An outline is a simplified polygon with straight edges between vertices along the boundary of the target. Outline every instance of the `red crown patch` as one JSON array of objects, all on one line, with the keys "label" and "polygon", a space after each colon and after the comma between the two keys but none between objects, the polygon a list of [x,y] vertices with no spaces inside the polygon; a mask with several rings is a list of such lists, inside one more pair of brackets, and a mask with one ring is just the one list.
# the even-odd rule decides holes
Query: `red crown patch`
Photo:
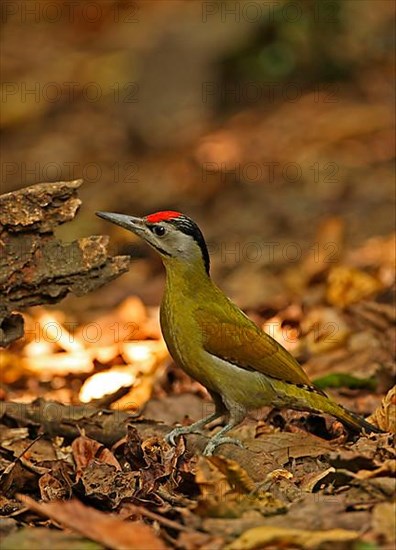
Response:
[{"label": "red crown patch", "polygon": [[165,221],[182,216],[183,215],[179,212],[175,211],[160,211],[162,212],[157,212],[146,216],[146,220],[150,223],[157,223],[163,221]]}]

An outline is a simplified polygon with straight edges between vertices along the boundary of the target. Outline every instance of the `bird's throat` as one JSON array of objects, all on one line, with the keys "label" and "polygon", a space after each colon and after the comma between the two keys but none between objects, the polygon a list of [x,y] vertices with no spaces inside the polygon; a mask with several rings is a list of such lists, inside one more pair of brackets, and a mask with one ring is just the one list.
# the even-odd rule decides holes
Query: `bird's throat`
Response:
[{"label": "bird's throat", "polygon": [[165,294],[169,296],[179,296],[196,300],[199,298],[201,299],[206,296],[210,299],[214,286],[210,277],[206,272],[203,262],[197,262],[189,263],[176,258],[162,258],[166,269],[166,283]]}]

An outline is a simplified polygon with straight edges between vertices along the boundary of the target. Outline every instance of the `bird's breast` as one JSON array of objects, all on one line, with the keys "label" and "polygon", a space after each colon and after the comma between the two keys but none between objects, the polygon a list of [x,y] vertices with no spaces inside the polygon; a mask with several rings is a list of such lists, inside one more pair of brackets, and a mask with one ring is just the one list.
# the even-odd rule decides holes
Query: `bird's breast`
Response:
[{"label": "bird's breast", "polygon": [[201,383],[208,388],[212,390],[211,377],[210,373],[211,367],[207,360],[202,345],[202,336],[200,327],[194,317],[192,309],[186,303],[182,304],[169,303],[164,297],[160,312],[161,330],[168,349],[177,366],[181,368],[190,376]]}]

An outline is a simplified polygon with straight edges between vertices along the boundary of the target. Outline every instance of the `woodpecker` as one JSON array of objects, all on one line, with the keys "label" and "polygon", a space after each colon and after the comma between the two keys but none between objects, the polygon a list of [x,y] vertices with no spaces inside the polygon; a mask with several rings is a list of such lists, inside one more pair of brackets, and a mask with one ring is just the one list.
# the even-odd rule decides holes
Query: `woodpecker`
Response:
[{"label": "woodpecker", "polygon": [[201,433],[205,426],[220,417],[226,417],[226,424],[210,439],[203,452],[206,456],[211,456],[218,446],[227,443],[243,446],[239,440],[225,435],[244,420],[249,412],[267,406],[328,413],[353,430],[382,431],[362,418],[339,405],[313,384],[297,361],[288,351],[256,325],[215,285],[210,276],[210,258],[202,232],[193,220],[177,211],[161,211],[141,218],[117,213],[97,212],[97,216],[133,232],[154,248],[160,255],[166,270],[165,290],[160,309],[160,322],[164,340],[175,363],[207,389],[215,404],[215,412],[189,426],[175,428],[165,438],[173,446],[179,436],[191,433]]}]

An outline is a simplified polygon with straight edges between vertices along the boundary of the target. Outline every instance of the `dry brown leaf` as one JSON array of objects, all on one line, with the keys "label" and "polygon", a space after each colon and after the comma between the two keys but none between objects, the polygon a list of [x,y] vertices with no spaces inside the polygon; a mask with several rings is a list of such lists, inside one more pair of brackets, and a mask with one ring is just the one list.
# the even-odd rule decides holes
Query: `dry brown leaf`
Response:
[{"label": "dry brown leaf", "polygon": [[86,506],[76,499],[65,502],[39,503],[27,496],[20,495],[20,500],[29,508],[39,514],[49,518],[72,530],[115,550],[139,550],[143,548],[150,548],[150,550],[164,550],[166,546],[150,527],[138,521],[131,522],[121,520],[114,516]]},{"label": "dry brown leaf", "polygon": [[257,511],[264,515],[270,515],[283,512],[285,508],[283,503],[268,492],[256,487],[253,481],[245,470],[236,462],[220,456],[215,456],[209,458],[199,457],[196,472],[196,481],[200,488],[201,494],[194,512],[203,517],[230,518],[239,518],[246,512]]},{"label": "dry brown leaf", "polygon": [[325,454],[332,450],[331,444],[309,433],[294,433],[282,432],[274,434],[268,434],[259,439],[246,441],[245,446],[253,452],[270,454],[277,463],[281,466],[287,463],[290,459],[310,456],[315,457]]},{"label": "dry brown leaf", "polygon": [[393,386],[388,392],[386,396],[382,400],[381,404],[367,420],[372,423],[376,425],[383,430],[387,432],[396,433],[396,386]]},{"label": "dry brown leaf", "polygon": [[128,501],[134,498],[139,480],[139,476],[135,472],[115,470],[115,467],[109,464],[93,460],[82,473],[81,479],[81,483],[84,488],[84,493],[91,501],[100,503],[101,506],[113,509],[117,508],[122,501]]},{"label": "dry brown leaf", "polygon": [[224,474],[230,487],[242,493],[248,493],[254,490],[255,486],[253,481],[245,470],[236,462],[221,456],[212,456],[207,459],[222,473]]},{"label": "dry brown leaf", "polygon": [[340,307],[344,307],[373,295],[382,289],[382,285],[378,279],[369,274],[357,269],[345,266],[335,266],[328,275],[326,297],[328,302],[333,305]]},{"label": "dry brown leaf", "polygon": [[305,475],[300,485],[301,489],[308,492],[313,492],[320,482],[333,475],[336,473],[336,469],[334,467],[330,467],[326,469],[319,472],[313,472],[315,473]]},{"label": "dry brown leaf", "polygon": [[331,542],[335,543],[355,540],[359,536],[358,532],[341,529],[333,529],[325,531],[312,531],[296,529],[291,529],[267,526],[261,526],[249,530],[244,533],[236,540],[226,547],[229,550],[247,550],[258,549],[270,544],[280,546],[289,545],[300,548],[312,550],[317,548],[325,542]]},{"label": "dry brown leaf", "polygon": [[39,486],[41,498],[45,501],[64,500],[70,497],[71,490],[64,479],[60,480],[55,477],[49,473],[45,473],[39,480]]},{"label": "dry brown leaf", "polygon": [[359,470],[356,474],[352,475],[357,479],[363,480],[367,479],[371,479],[383,476],[395,476],[396,472],[396,460],[392,459],[384,461],[379,467],[373,470],[363,470],[365,469]]},{"label": "dry brown leaf", "polygon": [[74,440],[72,444],[72,450],[74,459],[76,463],[77,475],[77,480],[89,464],[94,460],[114,466],[116,470],[120,471],[121,467],[118,461],[110,450],[105,447],[100,443],[86,436],[82,435]]},{"label": "dry brown leaf", "polygon": [[372,524],[374,532],[384,538],[387,544],[392,545],[395,543],[396,537],[396,525],[395,521],[396,515],[396,506],[395,502],[384,502],[376,505],[373,511]]}]

